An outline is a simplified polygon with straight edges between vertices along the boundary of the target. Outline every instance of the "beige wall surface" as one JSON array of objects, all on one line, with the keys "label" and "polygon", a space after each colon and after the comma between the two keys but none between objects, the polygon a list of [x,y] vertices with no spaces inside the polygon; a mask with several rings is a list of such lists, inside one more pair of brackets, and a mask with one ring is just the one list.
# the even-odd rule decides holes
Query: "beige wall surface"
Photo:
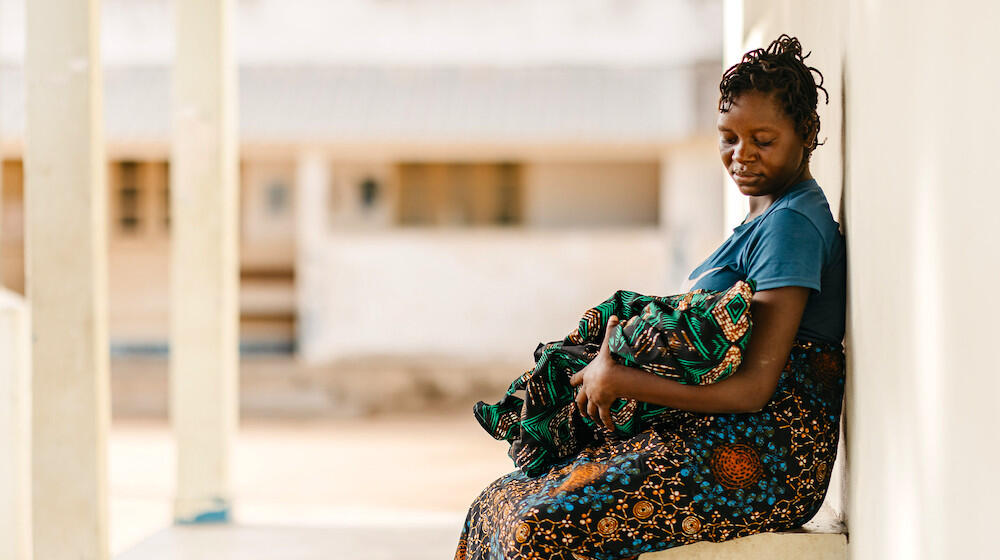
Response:
[{"label": "beige wall surface", "polygon": [[608,226],[621,226],[656,225],[658,220],[659,168],[657,161],[645,162],[539,162],[525,165],[525,225],[535,227],[571,227],[586,228]]}]

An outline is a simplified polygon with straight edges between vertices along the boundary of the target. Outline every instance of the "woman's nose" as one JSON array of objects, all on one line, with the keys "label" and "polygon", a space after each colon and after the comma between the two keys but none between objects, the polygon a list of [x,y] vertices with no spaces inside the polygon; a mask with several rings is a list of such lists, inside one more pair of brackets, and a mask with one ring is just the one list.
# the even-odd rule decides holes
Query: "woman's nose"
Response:
[{"label": "woman's nose", "polygon": [[750,144],[746,142],[740,141],[735,145],[733,153],[733,159],[739,162],[752,160],[755,156],[755,152]]}]

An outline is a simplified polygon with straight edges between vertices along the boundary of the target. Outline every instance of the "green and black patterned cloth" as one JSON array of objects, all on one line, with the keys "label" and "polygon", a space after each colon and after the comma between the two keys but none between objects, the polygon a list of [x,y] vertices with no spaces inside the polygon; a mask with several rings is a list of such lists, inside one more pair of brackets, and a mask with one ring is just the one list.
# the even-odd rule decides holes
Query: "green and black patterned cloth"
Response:
[{"label": "green and black patterned cloth", "polygon": [[[570,383],[570,378],[595,358],[599,351],[609,317],[616,315],[620,322],[611,330],[609,344],[610,353],[618,363],[687,384],[711,384],[726,378],[739,367],[752,330],[750,304],[757,284],[749,279],[739,281],[724,291],[695,290],[689,293],[658,297],[620,290],[599,305],[586,311],[577,328],[562,340],[539,344],[534,353],[535,366],[514,380],[501,402],[491,405],[479,401],[474,407],[474,414],[482,427],[495,438],[510,442],[509,456],[527,476],[537,476],[559,461],[575,455],[600,432],[609,431],[604,426],[580,414],[575,403],[576,389]],[[610,408],[616,435],[629,436],[639,433],[670,408],[619,398]],[[514,395],[523,389],[524,399]]]}]

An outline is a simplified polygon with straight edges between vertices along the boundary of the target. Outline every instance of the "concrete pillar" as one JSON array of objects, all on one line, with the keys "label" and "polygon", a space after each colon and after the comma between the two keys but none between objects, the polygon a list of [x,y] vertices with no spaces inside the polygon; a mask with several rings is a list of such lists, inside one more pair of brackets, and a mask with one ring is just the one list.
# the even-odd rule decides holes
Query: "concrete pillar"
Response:
[{"label": "concrete pillar", "polygon": [[20,296],[0,288],[0,458],[0,519],[0,558],[15,560],[31,560],[31,381],[29,329],[27,305]]},{"label": "concrete pillar", "polygon": [[26,123],[25,178],[27,253],[27,293],[31,308],[33,381],[32,423],[33,461],[33,532],[35,557],[49,560],[102,560],[108,558],[107,467],[107,436],[109,421],[106,249],[107,245],[105,175],[99,35],[100,2],[96,0],[34,0],[26,3]]},{"label": "concrete pillar", "polygon": [[237,225],[238,191],[236,76],[231,41],[231,0],[177,0],[176,5],[176,58],[173,79],[173,136],[171,158],[171,313],[170,410],[177,441],[178,477],[174,516],[177,523],[228,522],[231,505],[230,478],[231,449],[238,422],[238,248]]},{"label": "concrete pillar", "polygon": [[672,146],[663,153],[660,163],[660,224],[668,244],[667,284],[664,293],[679,293],[689,288],[687,277],[722,241],[724,211],[723,202],[723,183],[719,173],[721,165],[716,140],[712,137],[705,137],[683,144]]},{"label": "concrete pillar", "polygon": [[321,152],[307,151],[299,155],[296,165],[296,253],[296,299],[298,323],[297,332],[297,345],[300,356],[307,361],[314,359],[317,353],[317,314],[323,313],[324,290],[321,284],[323,277],[321,253],[328,230],[329,188],[332,180],[329,164]]}]

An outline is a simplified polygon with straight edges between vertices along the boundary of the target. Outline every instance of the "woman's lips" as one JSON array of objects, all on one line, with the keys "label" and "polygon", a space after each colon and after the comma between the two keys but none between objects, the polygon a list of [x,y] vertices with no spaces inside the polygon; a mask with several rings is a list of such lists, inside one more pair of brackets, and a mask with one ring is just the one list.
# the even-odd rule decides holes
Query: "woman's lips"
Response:
[{"label": "woman's lips", "polygon": [[735,172],[732,175],[735,182],[747,182],[753,180],[758,176],[755,174],[746,174]]}]

